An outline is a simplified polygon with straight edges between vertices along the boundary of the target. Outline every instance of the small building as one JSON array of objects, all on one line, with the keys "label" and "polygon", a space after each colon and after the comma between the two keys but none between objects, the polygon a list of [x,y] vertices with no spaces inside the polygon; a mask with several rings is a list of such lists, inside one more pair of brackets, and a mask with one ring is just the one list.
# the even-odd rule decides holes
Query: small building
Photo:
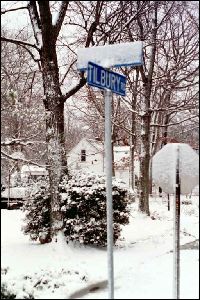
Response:
[{"label": "small building", "polygon": [[29,179],[29,178],[34,179],[36,179],[41,176],[43,177],[48,175],[48,170],[47,172],[46,168],[37,166],[38,165],[23,165],[21,169],[21,179],[22,181],[26,180],[25,181]]},{"label": "small building", "polygon": [[104,172],[104,147],[103,145],[100,141],[84,138],[79,141],[79,142],[75,147],[71,149],[67,156],[68,165],[69,169],[76,170],[82,170],[91,172],[100,173]]},{"label": "small building", "polygon": [[18,208],[22,206],[24,200],[26,199],[27,195],[27,189],[24,187],[9,187],[7,188],[1,192],[1,208]]},{"label": "small building", "polygon": [[21,183],[28,183],[30,179],[37,179],[37,178],[42,176],[43,177],[48,175],[48,171],[43,167],[35,166],[37,165],[33,165],[29,164],[31,165],[22,165],[22,166],[19,172],[15,171],[11,176],[10,182],[10,186],[13,187]]},{"label": "small building", "polygon": [[[93,139],[83,138],[79,142],[68,154],[68,165],[69,169],[74,170],[82,170],[90,172],[99,173],[103,173],[105,170],[105,159],[104,146],[102,142]],[[128,187],[129,185],[129,170],[130,150],[130,146],[114,146],[114,159],[115,173],[115,177],[120,179],[124,181]],[[135,175],[139,178],[139,161],[136,156],[134,161],[135,167]]]}]

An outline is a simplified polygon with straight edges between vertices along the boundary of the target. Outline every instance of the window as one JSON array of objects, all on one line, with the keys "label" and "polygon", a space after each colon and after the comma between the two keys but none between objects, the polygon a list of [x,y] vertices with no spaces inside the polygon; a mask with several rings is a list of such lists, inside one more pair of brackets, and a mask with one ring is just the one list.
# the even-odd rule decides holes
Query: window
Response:
[{"label": "window", "polygon": [[82,163],[84,161],[86,161],[86,150],[81,150],[81,159]]}]

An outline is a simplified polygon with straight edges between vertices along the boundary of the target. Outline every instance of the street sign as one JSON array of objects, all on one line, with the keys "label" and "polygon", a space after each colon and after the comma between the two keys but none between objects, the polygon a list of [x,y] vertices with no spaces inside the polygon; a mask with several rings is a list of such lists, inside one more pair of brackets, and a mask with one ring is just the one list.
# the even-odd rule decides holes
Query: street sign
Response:
[{"label": "street sign", "polygon": [[106,89],[110,90],[114,93],[124,96],[125,96],[126,81],[126,77],[120,74],[116,73],[112,71],[109,71],[98,65],[92,62],[88,62],[88,64],[87,83],[92,86],[97,87],[101,89]]},{"label": "street sign", "polygon": [[120,95],[125,96],[126,81],[126,77],[108,70],[108,68],[114,67],[131,66],[139,66],[143,64],[143,44],[141,40],[129,43],[124,43],[77,49],[77,68],[81,71],[87,70],[87,81],[89,85],[99,88],[104,90],[105,104],[105,161],[106,183],[107,232],[107,244],[108,266],[108,299],[114,299],[114,273],[113,250],[113,211],[112,188],[112,123],[111,119],[112,111],[112,92]]}]

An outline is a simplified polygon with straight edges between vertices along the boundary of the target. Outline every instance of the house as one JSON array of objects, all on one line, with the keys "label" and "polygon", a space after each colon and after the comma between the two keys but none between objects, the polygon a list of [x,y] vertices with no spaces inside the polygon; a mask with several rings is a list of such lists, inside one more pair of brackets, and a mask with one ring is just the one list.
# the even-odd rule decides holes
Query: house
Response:
[{"label": "house", "polygon": [[79,141],[79,143],[68,153],[67,157],[68,165],[69,169],[76,170],[80,170],[89,171],[97,173],[101,173],[104,172],[104,148],[103,144],[99,141],[86,138],[84,138]]},{"label": "house", "polygon": [[29,178],[36,179],[41,176],[43,176],[43,177],[48,175],[48,170],[47,172],[46,168],[35,165],[23,165],[21,169],[21,179],[24,181],[28,180]]},{"label": "house", "polygon": [[[82,170],[90,172],[99,173],[103,173],[105,170],[105,159],[104,146],[102,142],[93,139],[83,138],[79,142],[68,154],[68,165],[69,169],[74,170]],[[130,150],[130,146],[114,146],[114,159],[115,173],[115,177],[123,180],[129,187],[129,170]],[[139,161],[136,156],[134,161],[135,167],[135,175],[139,178]]]},{"label": "house", "polygon": [[22,165],[20,172],[15,171],[11,176],[10,185],[10,186],[14,187],[15,186],[20,182],[27,183],[29,182],[29,179],[37,179],[37,178],[42,176],[43,177],[47,175],[48,175],[48,171],[43,167],[35,166],[37,165],[33,165],[29,164],[31,165]]},{"label": "house", "polygon": [[1,208],[18,208],[22,206],[24,200],[26,199],[27,195],[27,189],[24,187],[8,187],[1,192]]}]

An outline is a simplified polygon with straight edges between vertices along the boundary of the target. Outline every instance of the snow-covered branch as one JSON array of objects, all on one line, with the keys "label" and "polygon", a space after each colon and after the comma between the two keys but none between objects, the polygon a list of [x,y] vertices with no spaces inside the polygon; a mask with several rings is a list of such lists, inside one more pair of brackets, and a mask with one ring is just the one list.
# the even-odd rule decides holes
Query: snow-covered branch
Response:
[{"label": "snow-covered branch", "polygon": [[65,17],[69,2],[70,1],[63,1],[62,0],[60,9],[59,11],[53,23],[53,24],[55,31],[55,38],[57,39],[59,33],[63,22],[64,18]]},{"label": "snow-covered branch", "polygon": [[86,79],[84,76],[84,74],[82,71],[81,77],[78,84],[75,86],[69,91],[64,95],[63,100],[65,101],[70,97],[76,93],[79,89],[85,85],[87,80]]},{"label": "snow-covered branch", "polygon": [[49,167],[47,166],[49,165],[41,165],[31,160],[29,160],[22,158],[18,157],[17,159],[17,157],[13,157],[13,156],[7,153],[2,150],[1,151],[1,155],[2,155],[8,159],[10,159],[16,161],[20,161],[30,164],[45,168]]},{"label": "snow-covered branch", "polygon": [[16,8],[5,10],[7,9],[1,9],[1,15],[5,14],[5,13],[19,10],[26,9],[27,9],[27,6],[24,6]]},{"label": "snow-covered branch", "polygon": [[31,47],[37,50],[39,50],[37,46],[33,44],[23,41],[15,39],[8,38],[4,37],[1,37],[1,41],[10,42],[16,44],[16,45],[25,46]]},{"label": "snow-covered branch", "polygon": [[131,104],[129,103],[128,102],[128,101],[121,97],[120,101],[125,104],[129,111],[135,113],[137,115],[139,115],[138,111],[134,110],[131,108]]},{"label": "snow-covered branch", "polygon": [[28,9],[31,22],[35,38],[38,48],[41,49],[42,45],[42,36],[41,27],[41,23],[38,12],[36,4],[36,1],[28,1]]},{"label": "snow-covered branch", "polygon": [[155,127],[167,127],[177,125],[189,120],[196,118],[198,117],[196,116],[191,116],[187,118],[180,121],[168,124],[162,124],[164,125],[160,124],[152,124],[154,123],[150,124],[150,126]]},{"label": "snow-covered branch", "polygon": [[1,146],[8,146],[19,145],[26,146],[31,145],[35,145],[37,143],[45,143],[41,141],[25,141],[24,143],[24,139],[14,139],[10,140],[8,139],[6,140],[1,142]]}]

